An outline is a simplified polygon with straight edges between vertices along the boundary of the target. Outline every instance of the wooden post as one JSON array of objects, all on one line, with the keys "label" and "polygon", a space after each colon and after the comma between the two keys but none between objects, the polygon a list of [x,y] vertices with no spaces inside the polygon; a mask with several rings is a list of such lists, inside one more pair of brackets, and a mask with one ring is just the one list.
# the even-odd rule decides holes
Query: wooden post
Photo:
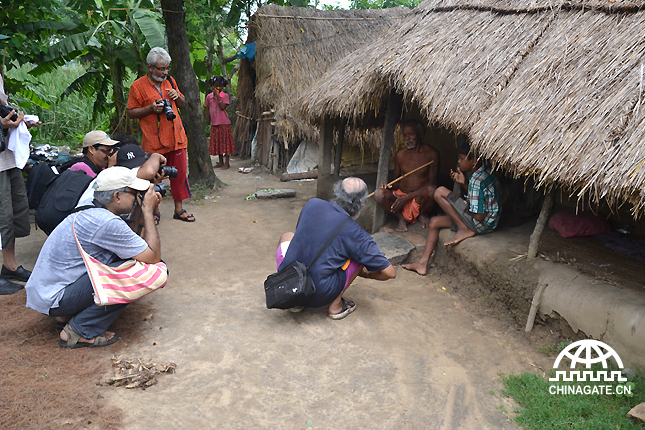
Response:
[{"label": "wooden post", "polygon": [[[388,182],[389,165],[394,141],[394,134],[398,117],[400,114],[403,103],[402,96],[392,89],[388,100],[384,124],[382,140],[379,157],[377,174],[376,187]],[[381,207],[376,204],[375,208],[372,226],[372,233],[376,232],[384,225],[385,213]]]},{"label": "wooden post", "polygon": [[525,327],[525,332],[529,332],[532,330],[542,294],[543,294],[544,289],[549,285],[545,283],[540,283],[536,289],[532,302],[527,320],[527,323]]},{"label": "wooden post", "polygon": [[339,176],[342,159],[343,143],[344,145],[344,138],[346,123],[345,121],[340,121],[338,128],[338,139],[336,147],[336,152],[334,162],[334,169],[333,173],[335,176]]},{"label": "wooden post", "polygon": [[333,144],[333,135],[334,123],[329,116],[325,116],[322,122],[321,127],[319,150],[318,177],[317,186],[317,196],[322,196],[322,188],[324,184],[324,179],[331,175],[331,156]]},{"label": "wooden post", "polygon": [[530,237],[530,240],[527,255],[527,259],[535,258],[537,255],[539,245],[540,237],[548,220],[550,212],[553,206],[554,200],[554,191],[549,191],[546,195],[534,230]]}]

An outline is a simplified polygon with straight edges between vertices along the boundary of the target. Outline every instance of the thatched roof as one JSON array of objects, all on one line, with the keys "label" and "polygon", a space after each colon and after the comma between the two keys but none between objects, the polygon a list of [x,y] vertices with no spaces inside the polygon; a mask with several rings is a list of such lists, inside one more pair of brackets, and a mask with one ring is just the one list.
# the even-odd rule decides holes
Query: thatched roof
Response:
[{"label": "thatched roof", "polygon": [[301,100],[302,111],[313,122],[325,115],[348,117],[355,124],[367,124],[384,106],[391,87],[403,94],[406,101],[416,103],[427,120],[468,134],[472,142],[482,155],[518,175],[535,176],[539,184],[563,186],[598,203],[604,197],[611,204],[632,203],[636,216],[645,210],[645,151],[642,144],[645,128],[645,112],[643,88],[645,49],[645,13],[638,10],[644,3],[584,1],[560,2],[536,1],[429,1],[420,5],[400,27],[392,29],[378,41],[353,55],[364,60],[352,63],[346,59],[338,63]]},{"label": "thatched roof", "polygon": [[249,42],[256,42],[256,58],[254,65],[257,77],[255,95],[263,110],[275,109],[276,132],[286,143],[297,137],[306,136],[313,139],[318,137],[318,130],[298,114],[294,104],[303,92],[319,79],[330,66],[359,47],[365,45],[378,38],[381,33],[394,25],[399,25],[402,17],[410,13],[409,9],[399,8],[376,10],[341,10],[325,11],[309,8],[284,7],[273,5],[266,5],[257,10],[250,23]]}]

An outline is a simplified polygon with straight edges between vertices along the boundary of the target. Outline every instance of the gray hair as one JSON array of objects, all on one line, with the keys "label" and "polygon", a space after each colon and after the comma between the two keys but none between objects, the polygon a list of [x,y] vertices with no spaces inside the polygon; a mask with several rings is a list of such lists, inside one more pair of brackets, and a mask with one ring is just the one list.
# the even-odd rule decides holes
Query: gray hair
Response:
[{"label": "gray hair", "polygon": [[105,205],[109,204],[112,200],[112,198],[115,192],[126,193],[129,187],[124,187],[117,189],[113,190],[99,191],[94,190],[94,199]]},{"label": "gray hair", "polygon": [[159,47],[155,47],[150,50],[148,54],[146,59],[147,65],[156,65],[160,59],[164,64],[171,64],[171,58],[167,51],[163,48]]},{"label": "gray hair", "polygon": [[365,201],[368,194],[367,185],[362,179],[355,177],[349,177],[341,181],[336,182],[333,189],[333,196],[331,201],[339,205],[353,218],[357,217],[365,206]]}]

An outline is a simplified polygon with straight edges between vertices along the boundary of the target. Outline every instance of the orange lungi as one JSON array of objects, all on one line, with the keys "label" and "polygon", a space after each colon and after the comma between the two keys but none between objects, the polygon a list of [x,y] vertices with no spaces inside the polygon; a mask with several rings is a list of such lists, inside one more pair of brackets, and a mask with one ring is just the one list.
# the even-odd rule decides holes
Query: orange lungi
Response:
[{"label": "orange lungi", "polygon": [[[411,199],[406,203],[402,209],[402,214],[405,219],[410,223],[415,223],[420,212],[420,206],[415,199]],[[394,190],[393,193],[396,196],[403,196],[407,194],[399,190]]]}]

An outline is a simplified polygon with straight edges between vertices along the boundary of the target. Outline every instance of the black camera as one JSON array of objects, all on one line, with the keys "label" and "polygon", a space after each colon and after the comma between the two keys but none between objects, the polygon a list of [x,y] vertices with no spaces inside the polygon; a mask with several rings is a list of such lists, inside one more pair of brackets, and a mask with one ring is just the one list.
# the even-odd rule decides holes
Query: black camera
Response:
[{"label": "black camera", "polygon": [[166,176],[173,179],[177,177],[178,173],[178,171],[176,167],[172,166],[161,166],[158,173],[164,176]]},{"label": "black camera", "polygon": [[16,121],[18,116],[17,111],[17,109],[11,106],[7,105],[0,105],[0,117],[4,118],[11,114],[13,111],[13,114],[10,119],[12,121]]},{"label": "black camera", "polygon": [[169,121],[175,120],[176,116],[172,109],[172,104],[170,100],[166,99],[162,99],[160,100],[156,100],[156,103],[159,104],[161,103],[163,106],[162,111],[165,115],[168,121]]},{"label": "black camera", "polygon": [[154,191],[159,193],[163,199],[164,196],[165,198],[166,192],[165,184],[161,183],[157,184],[155,184],[153,188]]}]

